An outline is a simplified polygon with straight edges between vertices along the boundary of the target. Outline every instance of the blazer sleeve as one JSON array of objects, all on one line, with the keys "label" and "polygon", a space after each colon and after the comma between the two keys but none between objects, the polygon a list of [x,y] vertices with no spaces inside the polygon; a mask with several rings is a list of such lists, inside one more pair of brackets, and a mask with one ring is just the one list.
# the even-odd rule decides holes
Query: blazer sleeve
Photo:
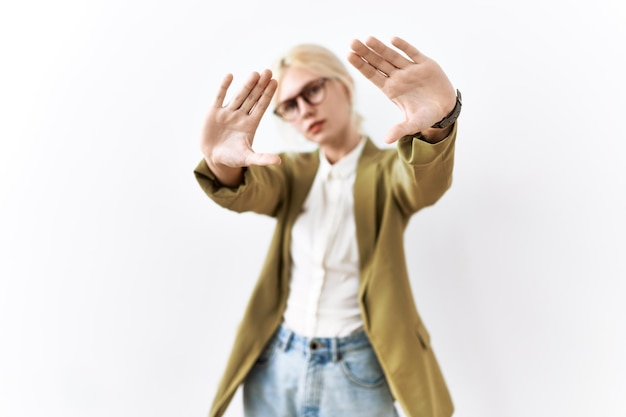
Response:
[{"label": "blazer sleeve", "polygon": [[276,217],[287,191],[287,174],[283,164],[275,166],[253,166],[245,168],[243,183],[236,187],[229,187],[221,185],[203,158],[194,170],[195,178],[206,195],[219,205],[230,210],[238,212],[245,212],[249,211],[270,216]]},{"label": "blazer sleeve", "polygon": [[451,187],[454,162],[454,155],[457,132],[456,122],[451,132],[444,140],[432,145],[413,136],[405,136],[398,141],[397,156],[391,164],[391,186],[396,200],[403,212],[409,215],[424,207],[434,204]]}]

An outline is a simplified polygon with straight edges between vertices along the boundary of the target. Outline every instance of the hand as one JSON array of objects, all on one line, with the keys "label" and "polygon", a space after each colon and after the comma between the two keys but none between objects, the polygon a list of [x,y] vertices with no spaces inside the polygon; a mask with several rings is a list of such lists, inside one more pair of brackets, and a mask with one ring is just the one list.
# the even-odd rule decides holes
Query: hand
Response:
[{"label": "hand", "polygon": [[226,75],[222,82],[213,106],[209,109],[200,146],[202,152],[209,167],[217,177],[220,182],[225,185],[237,185],[241,180],[242,167],[254,165],[271,165],[280,163],[280,156],[273,154],[255,153],[252,148],[254,136],[262,117],[269,105],[277,87],[277,82],[272,77],[271,71],[265,69],[262,73],[252,72],[241,89],[235,96],[230,103],[224,106],[224,99],[233,80],[232,74]]},{"label": "hand", "polygon": [[348,61],[400,108],[404,115],[404,121],[397,124],[388,131],[385,137],[386,143],[393,143],[403,136],[427,131],[431,126],[443,118],[454,108],[456,101],[456,91],[442,69],[435,61],[419,52],[416,48],[401,38],[395,37],[391,39],[391,44],[401,50],[406,56],[389,47],[374,37],[368,37],[364,44],[358,40],[352,41],[351,46],[352,50],[348,56]]}]

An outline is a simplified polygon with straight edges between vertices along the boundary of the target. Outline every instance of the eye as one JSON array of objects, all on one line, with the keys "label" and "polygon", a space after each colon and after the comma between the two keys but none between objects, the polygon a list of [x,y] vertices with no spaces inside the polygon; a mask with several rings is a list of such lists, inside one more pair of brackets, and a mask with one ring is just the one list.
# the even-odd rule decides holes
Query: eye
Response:
[{"label": "eye", "polygon": [[318,82],[316,82],[308,87],[304,93],[305,97],[311,97],[317,95],[321,91],[322,87],[322,83]]},{"label": "eye", "polygon": [[284,102],[281,107],[282,107],[282,111],[283,113],[287,113],[293,111],[297,109],[297,104],[296,100],[289,100],[285,102]]}]

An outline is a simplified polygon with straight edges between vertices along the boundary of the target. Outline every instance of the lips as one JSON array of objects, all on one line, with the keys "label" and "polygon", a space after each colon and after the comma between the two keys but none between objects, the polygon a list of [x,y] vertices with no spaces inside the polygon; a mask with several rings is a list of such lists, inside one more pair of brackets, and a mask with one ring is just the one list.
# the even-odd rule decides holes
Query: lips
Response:
[{"label": "lips", "polygon": [[309,125],[309,126],[307,130],[311,133],[318,133],[321,129],[323,127],[324,121],[317,121]]}]

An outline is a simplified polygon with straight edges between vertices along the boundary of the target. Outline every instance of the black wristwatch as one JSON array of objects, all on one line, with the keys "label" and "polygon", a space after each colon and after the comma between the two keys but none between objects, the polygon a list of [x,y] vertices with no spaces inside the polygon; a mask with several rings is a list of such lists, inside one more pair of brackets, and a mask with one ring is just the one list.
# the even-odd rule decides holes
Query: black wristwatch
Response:
[{"label": "black wristwatch", "polygon": [[433,125],[432,124],[432,128],[438,128],[440,129],[445,128],[453,124],[458,118],[460,114],[462,105],[462,100],[461,93],[457,88],[456,93],[457,93],[455,106],[450,113],[441,120]]}]

